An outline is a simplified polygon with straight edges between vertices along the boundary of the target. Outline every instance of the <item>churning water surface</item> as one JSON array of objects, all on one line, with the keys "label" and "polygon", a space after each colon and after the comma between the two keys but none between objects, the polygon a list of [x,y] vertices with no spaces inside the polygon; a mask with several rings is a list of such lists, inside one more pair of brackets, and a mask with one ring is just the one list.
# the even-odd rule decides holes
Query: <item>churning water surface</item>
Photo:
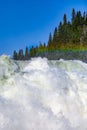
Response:
[{"label": "churning water surface", "polygon": [[55,61],[50,61],[45,58],[34,58],[28,61],[15,61],[11,59],[7,56],[4,55],[0,57],[0,130],[87,130],[87,64],[80,61],[73,60],[67,61],[63,60]]}]

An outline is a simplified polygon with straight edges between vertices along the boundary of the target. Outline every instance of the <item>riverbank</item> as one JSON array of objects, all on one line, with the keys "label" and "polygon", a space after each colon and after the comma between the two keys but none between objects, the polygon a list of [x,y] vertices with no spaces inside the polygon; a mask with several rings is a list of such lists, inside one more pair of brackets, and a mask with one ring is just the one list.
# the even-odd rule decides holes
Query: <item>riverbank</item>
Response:
[{"label": "riverbank", "polygon": [[56,50],[58,51],[49,51],[37,54],[36,57],[40,56],[41,57],[45,57],[49,59],[50,60],[57,60],[61,59],[70,60],[80,60],[86,62],[87,62],[87,51],[85,51],[87,50],[83,51],[79,50],[81,51],[77,50],[67,50],[69,51],[65,50],[58,50],[60,51]]}]

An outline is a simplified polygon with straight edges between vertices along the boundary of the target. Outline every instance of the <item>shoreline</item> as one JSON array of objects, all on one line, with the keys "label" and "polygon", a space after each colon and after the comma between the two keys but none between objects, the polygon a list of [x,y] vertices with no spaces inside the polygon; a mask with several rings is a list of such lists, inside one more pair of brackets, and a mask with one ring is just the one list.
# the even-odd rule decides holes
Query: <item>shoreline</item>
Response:
[{"label": "shoreline", "polygon": [[[51,51],[43,52],[38,54],[37,53],[35,57],[40,57],[38,56],[43,57],[45,57],[49,60],[57,60],[61,59],[68,60],[80,60],[87,63],[87,51],[85,50],[86,51],[76,50],[67,50],[69,51],[65,50],[58,50],[56,51]],[[33,58],[32,56],[31,58]]]}]

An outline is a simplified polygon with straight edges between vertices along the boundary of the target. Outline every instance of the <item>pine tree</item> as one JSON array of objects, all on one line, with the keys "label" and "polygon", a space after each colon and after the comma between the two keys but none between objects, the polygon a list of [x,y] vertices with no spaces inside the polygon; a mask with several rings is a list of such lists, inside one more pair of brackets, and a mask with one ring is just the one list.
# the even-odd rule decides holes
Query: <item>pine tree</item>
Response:
[{"label": "pine tree", "polygon": [[25,58],[26,60],[29,59],[29,52],[28,47],[26,47],[25,52]]},{"label": "pine tree", "polygon": [[67,19],[66,14],[64,14],[63,19],[63,24],[66,25],[67,23]]},{"label": "pine tree", "polygon": [[30,57],[34,57],[36,53],[34,46],[32,46],[30,50]]},{"label": "pine tree", "polygon": [[20,49],[18,54],[18,58],[19,60],[23,60],[24,58],[23,50],[21,49]]},{"label": "pine tree", "polygon": [[47,47],[45,42],[44,41],[43,48],[44,46],[44,51],[48,50],[46,49]]},{"label": "pine tree", "polygon": [[53,40],[54,48],[57,49],[58,39],[58,30],[56,26],[54,32],[53,36]]},{"label": "pine tree", "polygon": [[42,51],[43,49],[43,45],[41,41],[40,40],[39,47]]},{"label": "pine tree", "polygon": [[83,25],[82,20],[82,16],[80,11],[77,11],[75,22],[76,27]]},{"label": "pine tree", "polygon": [[58,28],[58,40],[60,44],[62,43],[63,31],[63,26],[62,22],[60,22]]},{"label": "pine tree", "polygon": [[76,17],[75,9],[73,7],[72,14],[72,23],[73,25]]},{"label": "pine tree", "polygon": [[44,43],[44,48],[46,48],[46,43]]},{"label": "pine tree", "polygon": [[13,54],[13,58],[14,60],[18,60],[18,56],[16,51],[14,50]]},{"label": "pine tree", "polygon": [[86,21],[86,13],[84,11],[83,17],[84,25]]},{"label": "pine tree", "polygon": [[49,36],[48,45],[48,49],[51,49],[53,42],[52,34],[50,32]]},{"label": "pine tree", "polygon": [[86,18],[85,23],[87,26],[87,14],[86,12]]}]

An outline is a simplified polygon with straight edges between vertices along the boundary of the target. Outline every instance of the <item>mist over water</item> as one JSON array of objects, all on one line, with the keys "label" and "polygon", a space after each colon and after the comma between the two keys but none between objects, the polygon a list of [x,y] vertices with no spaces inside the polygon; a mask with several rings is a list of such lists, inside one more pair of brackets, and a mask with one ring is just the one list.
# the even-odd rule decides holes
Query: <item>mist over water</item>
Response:
[{"label": "mist over water", "polygon": [[7,56],[1,56],[0,59],[0,130],[87,130],[87,64],[82,62],[83,61],[75,61],[77,60],[71,61],[60,60],[58,61],[49,61],[45,58],[34,58],[29,61],[15,61],[11,59]]}]

